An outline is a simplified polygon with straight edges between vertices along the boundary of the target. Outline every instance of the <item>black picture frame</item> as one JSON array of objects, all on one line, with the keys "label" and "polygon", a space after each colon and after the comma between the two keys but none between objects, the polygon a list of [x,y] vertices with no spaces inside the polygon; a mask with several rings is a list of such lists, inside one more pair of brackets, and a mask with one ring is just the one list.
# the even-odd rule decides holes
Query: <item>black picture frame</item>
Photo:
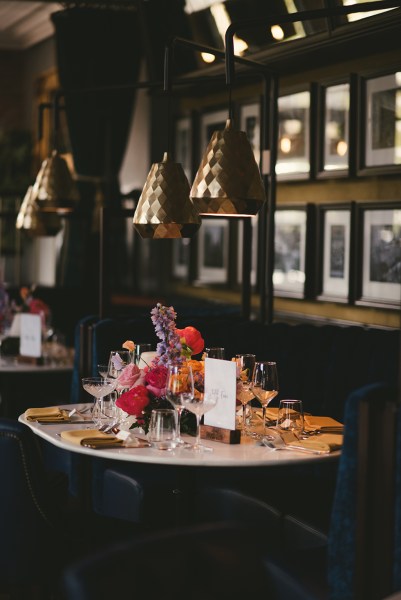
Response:
[{"label": "black picture frame", "polygon": [[317,210],[317,250],[316,254],[317,260],[317,300],[347,303],[351,301],[351,288],[350,284],[353,260],[352,230],[353,226],[353,216],[352,203],[333,204],[318,205]]},{"label": "black picture frame", "polygon": [[359,204],[357,210],[357,234],[356,239],[357,247],[358,283],[356,304],[386,308],[400,309],[401,303],[401,201],[399,202],[383,202]]},{"label": "black picture frame", "polygon": [[353,142],[353,130],[351,118],[352,113],[351,108],[352,104],[353,86],[350,78],[323,83],[317,86],[316,114],[318,115],[316,130],[317,145],[316,162],[316,175],[317,179],[345,177],[349,176]]},{"label": "black picture frame", "polygon": [[312,91],[309,87],[278,96],[278,126],[277,157],[275,169],[277,181],[294,180],[302,180],[309,179],[311,175],[311,113]]},{"label": "black picture frame", "polygon": [[273,276],[273,283],[274,295],[297,298],[304,298],[306,294],[307,270],[308,211],[306,206],[278,207],[275,212],[275,258]]},{"label": "black picture frame", "polygon": [[397,130],[400,126],[399,110],[398,105],[401,94],[401,79],[400,70],[391,72],[366,75],[359,77],[359,97],[360,105],[358,129],[358,175],[394,174],[401,173],[401,144]]}]

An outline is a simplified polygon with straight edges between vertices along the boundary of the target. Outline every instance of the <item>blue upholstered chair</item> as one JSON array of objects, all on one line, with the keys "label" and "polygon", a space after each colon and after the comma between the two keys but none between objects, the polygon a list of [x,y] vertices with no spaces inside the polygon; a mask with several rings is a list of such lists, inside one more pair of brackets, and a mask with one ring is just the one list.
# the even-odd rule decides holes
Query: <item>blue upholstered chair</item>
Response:
[{"label": "blue upholstered chair", "polygon": [[258,536],[237,525],[217,523],[163,531],[140,537],[133,541],[113,546],[68,567],[63,573],[62,584],[65,600],[96,600],[115,597],[162,598],[166,600],[200,600],[206,598],[210,600],[242,600],[251,596],[255,598],[273,598],[269,592],[269,582],[263,567]]}]

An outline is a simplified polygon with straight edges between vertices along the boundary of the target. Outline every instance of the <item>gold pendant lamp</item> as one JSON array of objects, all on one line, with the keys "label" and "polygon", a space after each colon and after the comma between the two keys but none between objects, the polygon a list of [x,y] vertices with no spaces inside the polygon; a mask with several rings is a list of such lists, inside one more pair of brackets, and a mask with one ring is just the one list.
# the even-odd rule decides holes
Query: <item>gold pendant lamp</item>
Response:
[{"label": "gold pendant lamp", "polygon": [[265,201],[265,192],[258,166],[255,160],[252,148],[245,132],[240,131],[233,128],[231,119],[227,119],[225,130],[215,131],[205,151],[191,189],[190,195],[199,214],[210,215],[243,217],[256,215]]},{"label": "gold pendant lamp", "polygon": [[44,160],[35,181],[32,192],[33,198],[41,212],[48,212],[65,213],[73,211],[78,200],[78,194],[75,183],[72,177],[66,161],[63,157],[61,157],[57,150],[53,150],[51,156]]},{"label": "gold pendant lamp", "polygon": [[165,152],[162,162],[152,164],[144,187],[138,202],[133,219],[134,226],[142,238],[155,239],[171,239],[191,237],[197,232],[201,224],[199,216],[189,195],[190,187],[181,164],[173,161],[168,152]]},{"label": "gold pendant lamp", "polygon": [[16,229],[23,231],[33,236],[56,236],[62,228],[61,218],[55,213],[49,213],[45,214],[40,212],[33,195],[33,188],[31,185],[27,191],[21,205],[16,221]]}]

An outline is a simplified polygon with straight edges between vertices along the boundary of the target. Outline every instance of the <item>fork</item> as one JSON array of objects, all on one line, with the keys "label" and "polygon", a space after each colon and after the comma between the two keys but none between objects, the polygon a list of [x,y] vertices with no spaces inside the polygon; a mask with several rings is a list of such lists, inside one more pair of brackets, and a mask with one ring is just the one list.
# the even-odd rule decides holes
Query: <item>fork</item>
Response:
[{"label": "fork", "polygon": [[302,446],[298,446],[295,444],[286,444],[282,438],[278,436],[265,436],[260,439],[261,444],[268,447],[273,450],[288,450],[299,451],[312,454],[326,454],[326,451],[310,449]]}]

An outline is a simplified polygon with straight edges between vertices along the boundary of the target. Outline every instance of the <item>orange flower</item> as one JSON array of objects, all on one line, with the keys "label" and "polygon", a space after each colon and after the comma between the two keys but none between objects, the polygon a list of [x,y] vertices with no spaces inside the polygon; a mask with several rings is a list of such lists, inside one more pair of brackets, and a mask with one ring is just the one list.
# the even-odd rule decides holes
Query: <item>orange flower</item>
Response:
[{"label": "orange flower", "polygon": [[204,346],[204,341],[199,331],[195,327],[189,326],[183,329],[176,329],[175,331],[180,338],[181,342],[187,346],[190,352],[190,355],[198,354],[203,350]]},{"label": "orange flower", "polygon": [[124,342],[122,346],[123,348],[128,350],[131,352],[133,352],[135,349],[135,344],[133,341],[129,340],[128,340]]}]

